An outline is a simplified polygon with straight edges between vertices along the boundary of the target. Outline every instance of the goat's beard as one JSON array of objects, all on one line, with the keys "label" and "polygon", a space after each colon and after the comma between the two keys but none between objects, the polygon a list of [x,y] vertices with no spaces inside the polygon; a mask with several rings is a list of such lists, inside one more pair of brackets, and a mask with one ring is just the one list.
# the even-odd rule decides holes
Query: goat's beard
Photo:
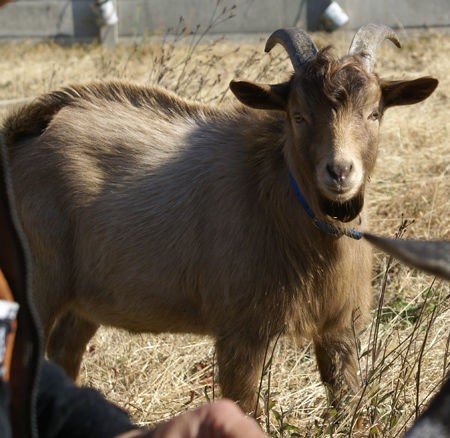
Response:
[{"label": "goat's beard", "polygon": [[349,200],[344,202],[333,201],[328,199],[324,197],[321,197],[320,201],[320,208],[323,213],[329,216],[335,220],[342,222],[349,222],[356,218],[362,210],[364,203],[364,194],[361,190],[356,196]]}]

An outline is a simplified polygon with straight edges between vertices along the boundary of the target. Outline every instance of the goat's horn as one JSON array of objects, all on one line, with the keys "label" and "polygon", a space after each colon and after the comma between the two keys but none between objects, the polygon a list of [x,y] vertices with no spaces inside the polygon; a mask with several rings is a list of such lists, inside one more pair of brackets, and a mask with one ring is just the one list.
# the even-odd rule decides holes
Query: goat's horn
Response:
[{"label": "goat's horn", "polygon": [[401,47],[400,43],[396,34],[392,29],[384,25],[368,24],[363,26],[356,32],[349,49],[349,55],[356,55],[360,56],[368,72],[372,72],[376,58],[376,50],[378,46],[384,39],[388,39],[394,43],[397,47]]},{"label": "goat's horn", "polygon": [[410,240],[390,239],[367,233],[364,233],[364,237],[370,242],[382,250],[392,255],[402,261],[410,265],[423,270],[426,272],[439,276],[450,281],[450,241],[442,240],[431,241],[421,240]]},{"label": "goat's horn", "polygon": [[317,52],[317,48],[307,33],[300,29],[296,28],[287,28],[285,29],[279,29],[271,34],[266,43],[265,52],[269,52],[277,43],[283,46],[289,56],[295,71],[299,71],[306,62]]}]

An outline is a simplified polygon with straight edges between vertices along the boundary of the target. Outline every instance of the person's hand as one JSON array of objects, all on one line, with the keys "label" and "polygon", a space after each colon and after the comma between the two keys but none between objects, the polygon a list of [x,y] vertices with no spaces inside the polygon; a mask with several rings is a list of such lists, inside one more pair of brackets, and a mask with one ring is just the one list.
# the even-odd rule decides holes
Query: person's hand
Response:
[{"label": "person's hand", "polygon": [[15,1],[13,0],[0,0],[0,7],[12,1]]},{"label": "person's hand", "polygon": [[268,438],[254,420],[244,415],[242,411],[232,402],[228,400],[221,400],[210,404],[207,404],[160,424],[154,429],[150,431],[135,431],[121,435],[117,438],[225,438]]}]

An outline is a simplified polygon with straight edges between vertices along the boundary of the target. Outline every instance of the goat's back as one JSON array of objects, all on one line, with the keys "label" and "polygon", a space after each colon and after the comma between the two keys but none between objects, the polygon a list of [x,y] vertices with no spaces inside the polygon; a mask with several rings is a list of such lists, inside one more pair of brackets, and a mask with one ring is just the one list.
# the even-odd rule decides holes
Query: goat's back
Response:
[{"label": "goat's back", "polygon": [[[66,254],[66,260],[60,270],[75,282],[70,291],[73,299],[81,309],[96,308],[100,322],[142,330],[143,320],[148,321],[148,330],[156,331],[164,325],[164,330],[202,331],[204,322],[192,303],[205,307],[212,306],[216,297],[199,296],[206,291],[211,293],[226,285],[232,295],[234,282],[261,284],[261,273],[250,268],[249,263],[257,263],[264,272],[265,259],[276,257],[276,249],[258,237],[274,233],[255,197],[257,179],[251,172],[249,150],[242,146],[242,134],[236,131],[233,110],[225,118],[209,108],[187,103],[156,88],[139,88],[113,84],[110,88],[100,85],[72,88],[45,96],[6,121],[5,130],[9,145],[20,214],[31,243],[32,251],[44,271],[46,263],[55,263],[50,254]],[[120,314],[114,316],[104,303],[112,300]],[[188,321],[179,318],[185,314]],[[149,307],[154,315],[149,317]]]}]

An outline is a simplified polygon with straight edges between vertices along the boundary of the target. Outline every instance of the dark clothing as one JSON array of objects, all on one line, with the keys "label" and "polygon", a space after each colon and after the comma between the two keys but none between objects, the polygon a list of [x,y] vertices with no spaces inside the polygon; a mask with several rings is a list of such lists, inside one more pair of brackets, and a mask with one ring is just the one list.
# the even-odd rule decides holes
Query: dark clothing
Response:
[{"label": "dark clothing", "polygon": [[45,360],[40,375],[40,380],[37,401],[37,418],[39,437],[54,438],[112,437],[135,428],[131,423],[126,412],[108,402],[94,389],[77,387],[69,380],[61,369]]},{"label": "dark clothing", "polygon": [[[112,437],[136,428],[131,422],[126,412],[105,400],[98,391],[88,388],[76,387],[67,377],[59,367],[47,361],[43,361],[39,379],[39,386],[36,406],[37,436],[45,438],[61,438]],[[0,438],[20,437],[16,432],[12,433],[9,413],[10,409],[9,385],[0,380]]]},{"label": "dark clothing", "polygon": [[12,435],[10,419],[10,395],[9,386],[4,381],[0,379],[0,436],[6,438],[10,438]]}]

